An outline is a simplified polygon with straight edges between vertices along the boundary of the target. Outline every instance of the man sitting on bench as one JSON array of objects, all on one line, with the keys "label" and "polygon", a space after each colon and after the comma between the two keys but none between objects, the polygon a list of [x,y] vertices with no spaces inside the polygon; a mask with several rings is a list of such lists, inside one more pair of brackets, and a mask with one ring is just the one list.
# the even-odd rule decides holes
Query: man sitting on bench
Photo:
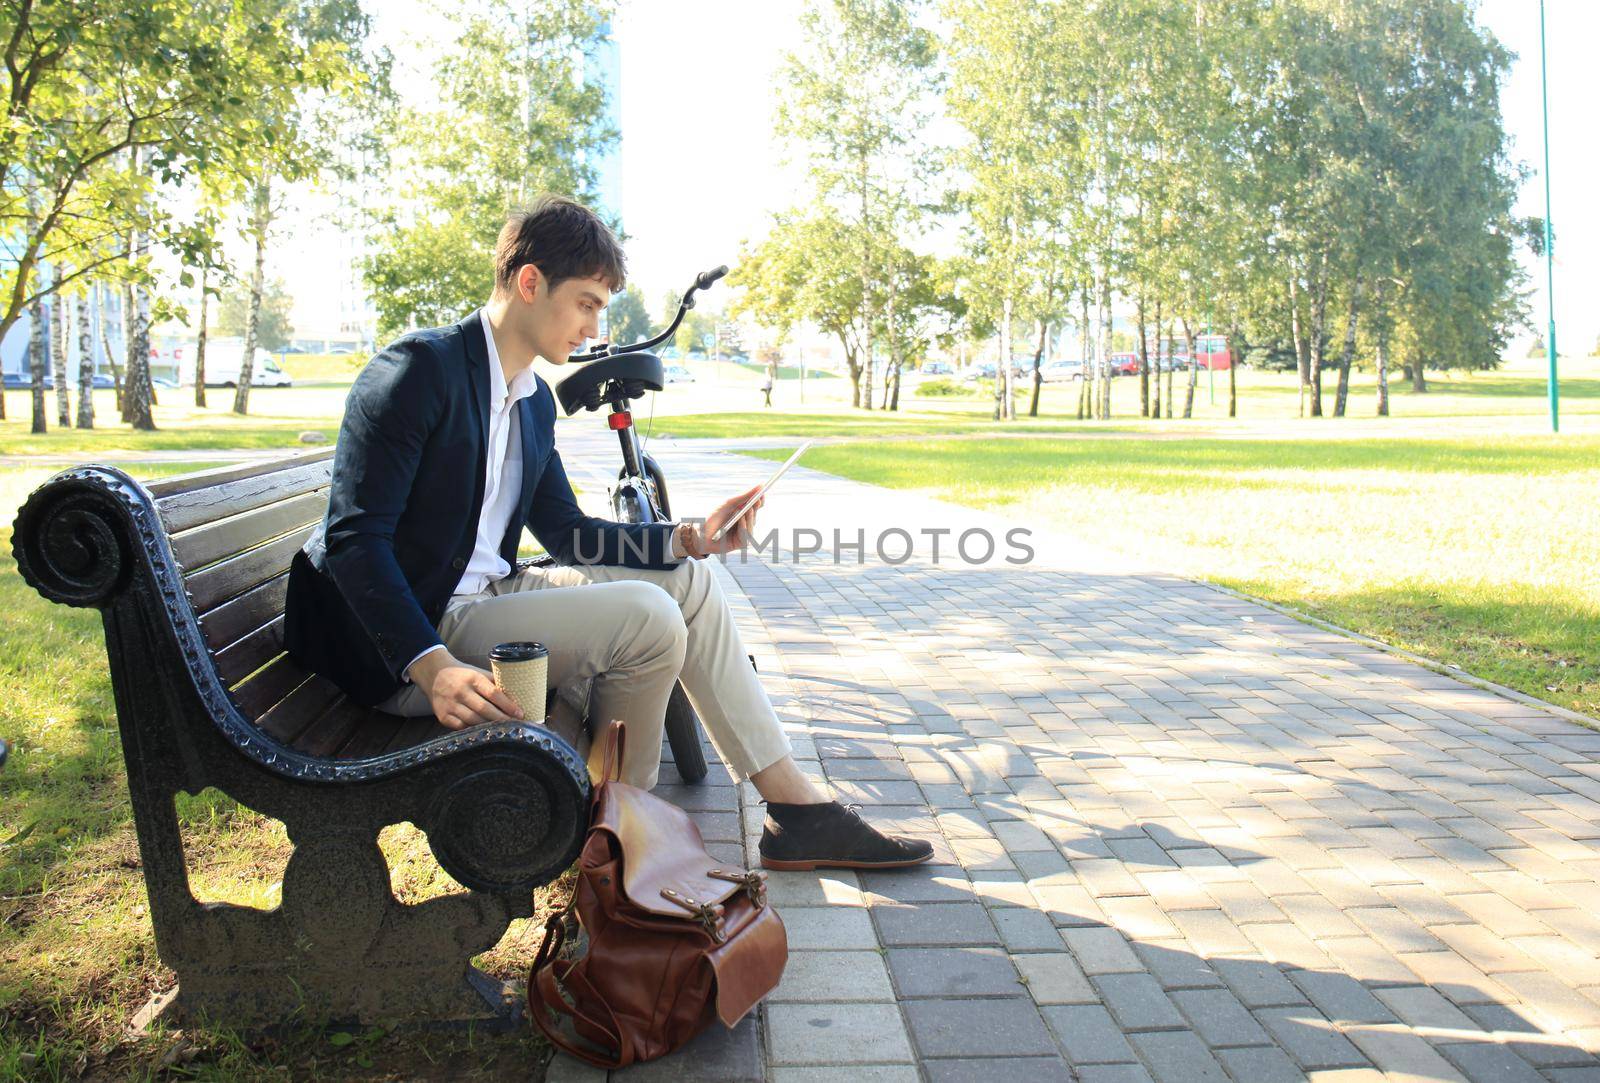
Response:
[{"label": "man sitting on bench", "polygon": [[[827,800],[797,767],[785,734],[752,667],[708,557],[745,546],[755,510],[716,543],[710,537],[752,494],[736,496],[712,511],[703,524],[619,524],[582,513],[554,446],[555,398],[530,366],[536,354],[559,366],[598,332],[598,316],[625,279],[624,256],[613,234],[595,214],[570,200],[548,197],[509,218],[494,250],[495,283],[488,304],[453,326],[408,333],[375,356],[354,380],[340,427],[326,517],[292,564],[286,608],[286,648],[298,661],[335,682],[355,700],[403,716],[433,715],[451,729],[524,717],[486,671],[489,651],[500,642],[535,639],[546,645],[551,685],[593,678],[591,717],[629,724],[623,780],[648,789],[657,779],[666,705],[676,681],[680,681],[717,749],[738,777],[748,777],[768,804],[761,859],[766,868],[882,868],[918,864],[932,857],[930,843],[878,833],[849,808]],[[512,571],[524,524],[557,561],[557,567]]]}]

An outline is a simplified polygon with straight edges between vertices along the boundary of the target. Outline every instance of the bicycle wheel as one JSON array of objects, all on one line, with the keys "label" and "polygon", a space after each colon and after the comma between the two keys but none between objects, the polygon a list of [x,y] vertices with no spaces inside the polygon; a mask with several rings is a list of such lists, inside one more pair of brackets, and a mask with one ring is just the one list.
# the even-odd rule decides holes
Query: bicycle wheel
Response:
[{"label": "bicycle wheel", "polygon": [[665,731],[678,773],[685,783],[697,783],[704,779],[708,769],[704,751],[698,718],[680,683],[675,685],[666,710]]}]

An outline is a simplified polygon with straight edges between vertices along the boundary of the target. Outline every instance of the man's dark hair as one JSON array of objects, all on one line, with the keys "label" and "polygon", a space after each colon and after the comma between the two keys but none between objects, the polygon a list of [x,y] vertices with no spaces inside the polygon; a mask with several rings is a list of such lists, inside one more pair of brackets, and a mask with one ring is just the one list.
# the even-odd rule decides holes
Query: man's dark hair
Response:
[{"label": "man's dark hair", "polygon": [[496,290],[510,290],[514,285],[519,268],[530,263],[537,267],[552,290],[570,278],[604,277],[613,293],[621,290],[625,280],[625,258],[620,244],[606,223],[591,210],[568,198],[548,194],[537,199],[529,208],[511,212],[499,235],[494,252]]}]

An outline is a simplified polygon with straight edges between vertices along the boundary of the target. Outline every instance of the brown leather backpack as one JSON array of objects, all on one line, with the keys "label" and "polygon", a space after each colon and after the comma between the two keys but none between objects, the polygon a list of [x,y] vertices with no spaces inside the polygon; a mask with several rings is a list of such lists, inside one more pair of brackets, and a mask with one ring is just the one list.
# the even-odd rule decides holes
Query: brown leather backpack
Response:
[{"label": "brown leather backpack", "polygon": [[[578,864],[578,881],[569,907],[551,917],[529,978],[530,1015],[554,1046],[591,1064],[608,1069],[657,1058],[685,1044],[716,1018],[730,1028],[779,983],[787,958],[787,936],[780,918],[766,899],[764,874],[717,862],[706,851],[697,827],[682,809],[618,780],[623,750],[623,724],[615,721],[609,729],[605,777],[596,787],[588,833]],[[566,918],[574,910],[588,938],[587,952],[574,962],[557,958],[565,940]],[[560,1031],[553,1015],[570,1016],[579,1042]]]}]

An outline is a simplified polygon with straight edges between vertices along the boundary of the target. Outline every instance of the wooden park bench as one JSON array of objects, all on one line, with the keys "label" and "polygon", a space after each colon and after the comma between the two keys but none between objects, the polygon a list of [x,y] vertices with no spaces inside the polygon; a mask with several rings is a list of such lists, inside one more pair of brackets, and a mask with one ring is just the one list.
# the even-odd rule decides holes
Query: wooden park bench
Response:
[{"label": "wooden park bench", "polygon": [[[143,483],[110,466],[84,466],[60,473],[31,495],[18,516],[13,544],[22,576],[49,600],[101,610],[131,798],[159,955],[180,978],[176,1009],[243,1026],[297,1018],[334,1021],[507,1019],[514,1011],[507,988],[471,967],[469,959],[499,942],[511,919],[531,914],[533,889],[554,879],[575,859],[586,823],[589,780],[583,759],[558,732],[526,721],[448,731],[430,717],[405,720],[350,703],[333,684],[302,669],[282,651],[288,563],[325,513],[333,451]],[[285,824],[294,848],[283,876],[281,904],[272,910],[197,901],[190,890],[174,797],[211,787]],[[439,864],[467,890],[410,906],[395,900],[377,837],[382,827],[402,821],[422,829]]]}]

